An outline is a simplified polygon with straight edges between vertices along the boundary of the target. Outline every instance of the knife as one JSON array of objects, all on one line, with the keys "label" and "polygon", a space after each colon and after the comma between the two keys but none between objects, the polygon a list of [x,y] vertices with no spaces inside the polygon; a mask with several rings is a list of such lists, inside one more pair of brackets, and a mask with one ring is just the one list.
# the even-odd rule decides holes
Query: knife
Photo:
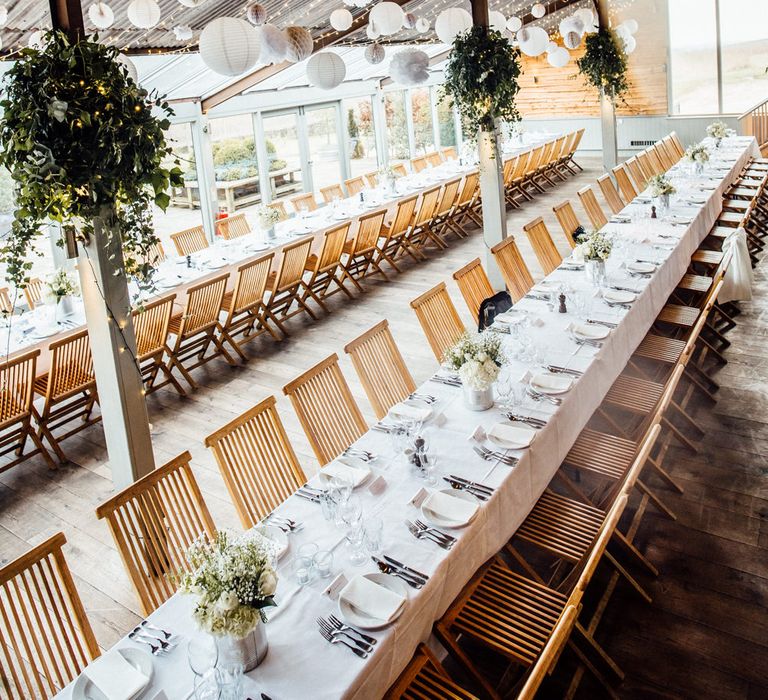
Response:
[{"label": "knife", "polygon": [[384,560],[388,563],[410,574],[416,578],[420,578],[424,584],[429,580],[429,576],[418,571],[406,565],[387,555],[382,555]]},{"label": "knife", "polygon": [[450,478],[458,482],[467,486],[483,492],[490,496],[495,492],[493,488],[480,483],[471,481],[459,476],[454,475],[450,475]]}]

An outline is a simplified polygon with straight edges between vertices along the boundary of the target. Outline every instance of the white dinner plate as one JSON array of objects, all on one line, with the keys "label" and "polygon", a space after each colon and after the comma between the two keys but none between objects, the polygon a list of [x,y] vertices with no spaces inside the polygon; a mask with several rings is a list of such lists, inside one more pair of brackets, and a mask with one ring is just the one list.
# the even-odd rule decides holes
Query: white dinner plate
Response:
[{"label": "white dinner plate", "polygon": [[433,408],[420,401],[410,400],[406,400],[390,408],[389,413],[393,419],[410,421],[425,422],[429,420],[434,414]]},{"label": "white dinner plate", "polygon": [[585,340],[601,340],[607,338],[610,332],[608,327],[599,325],[575,323],[572,327],[572,332],[577,338]]},{"label": "white dinner plate", "polygon": [[[151,656],[148,653],[138,649],[128,647],[118,649],[117,652],[121,654],[125,660],[145,676],[147,680],[145,684],[131,699],[139,698],[151,682],[153,674],[153,664]],[[83,672],[75,681],[72,692],[72,700],[107,700],[107,698]]]},{"label": "white dinner plate", "polygon": [[[423,517],[427,523],[438,528],[447,528],[454,529],[464,527],[473,521],[479,511],[477,509],[474,515],[468,521],[459,521],[442,517],[427,507],[425,502],[420,509]],[[479,500],[472,494],[466,491],[448,488],[439,491],[449,496],[455,498],[479,505]]]},{"label": "white dinner plate", "polygon": [[354,457],[345,456],[341,456],[336,458],[333,462],[322,469],[318,473],[320,480],[325,484],[330,483],[334,475],[325,470],[332,468],[332,463],[338,463],[341,465],[361,472],[358,478],[355,478],[352,482],[353,489],[358,488],[366,483],[369,479],[372,473],[370,466],[364,461]]},{"label": "white dinner plate", "polygon": [[603,293],[603,299],[609,303],[626,304],[632,303],[636,298],[636,294],[625,290],[618,290],[606,289]]},{"label": "white dinner plate", "polygon": [[650,274],[656,271],[656,268],[653,264],[644,262],[631,262],[627,265],[627,269],[632,272],[643,274]]},{"label": "white dinner plate", "polygon": [[539,283],[535,285],[535,289],[539,291],[546,292],[557,291],[563,284],[563,282],[556,280],[549,280],[545,279],[540,281]]},{"label": "white dinner plate", "polygon": [[520,312],[510,309],[495,316],[494,321],[497,322],[510,325],[515,325],[525,321],[526,315]]},{"label": "white dinner plate", "polygon": [[56,326],[49,326],[51,327],[35,328],[29,336],[33,339],[42,339],[50,337],[62,331],[62,329]]},{"label": "white dinner plate", "polygon": [[530,382],[530,386],[538,392],[543,394],[554,395],[563,394],[569,391],[573,385],[573,379],[560,374],[546,373],[540,373],[531,378]]},{"label": "white dinner plate", "polygon": [[[358,610],[340,596],[338,602],[338,609],[345,622],[355,627],[368,630],[378,630],[386,628],[398,619],[406,606],[401,607],[398,613],[388,622],[366,615]],[[408,587],[402,580],[396,577],[381,573],[368,573],[363,576],[387,589],[404,597],[407,605]]]},{"label": "white dinner plate", "polygon": [[505,449],[524,449],[528,447],[536,436],[536,429],[523,425],[513,425],[509,423],[496,423],[487,433],[488,440],[498,447]]}]

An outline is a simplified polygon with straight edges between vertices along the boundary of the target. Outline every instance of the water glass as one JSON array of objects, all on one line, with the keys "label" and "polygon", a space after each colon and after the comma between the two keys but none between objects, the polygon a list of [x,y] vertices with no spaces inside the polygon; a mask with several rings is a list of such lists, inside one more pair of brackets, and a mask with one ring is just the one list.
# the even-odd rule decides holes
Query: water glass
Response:
[{"label": "water glass", "polygon": [[337,494],[333,487],[329,487],[320,492],[320,502],[322,514],[325,520],[331,521],[335,520],[337,508]]},{"label": "water glass", "polygon": [[215,639],[211,636],[204,633],[200,633],[191,637],[187,645],[187,653],[189,665],[195,675],[201,677],[216,666],[218,659],[218,648]]},{"label": "water glass", "polygon": [[333,566],[333,552],[329,550],[324,550],[316,553],[313,558],[313,562],[315,573],[321,578],[325,579],[331,577]]},{"label": "water glass", "polygon": [[195,700],[219,700],[221,696],[217,677],[217,673],[213,668],[204,675],[196,675],[194,681],[194,696]]},{"label": "water glass", "polygon": [[233,663],[217,667],[216,678],[219,691],[219,700],[242,700],[243,692],[243,675],[244,669],[242,664]]},{"label": "water glass", "polygon": [[345,536],[349,546],[349,562],[355,566],[361,566],[367,559],[364,550],[365,530],[361,522],[359,521],[354,524],[347,527]]},{"label": "water glass", "polygon": [[314,563],[312,557],[303,557],[298,555],[294,561],[293,566],[294,579],[299,586],[304,586],[310,584],[314,577]]},{"label": "water glass", "polygon": [[383,520],[379,517],[374,516],[366,518],[364,526],[364,536],[365,546],[368,552],[372,554],[377,554],[381,552],[383,544]]}]

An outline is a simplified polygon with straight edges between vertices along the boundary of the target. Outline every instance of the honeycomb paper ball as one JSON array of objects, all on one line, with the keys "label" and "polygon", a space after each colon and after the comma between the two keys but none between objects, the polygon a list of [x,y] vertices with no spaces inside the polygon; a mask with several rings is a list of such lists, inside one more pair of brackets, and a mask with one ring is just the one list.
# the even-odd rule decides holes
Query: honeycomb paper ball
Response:
[{"label": "honeycomb paper ball", "polygon": [[255,26],[261,26],[267,22],[267,12],[265,7],[258,3],[252,3],[248,6],[246,14],[248,21]]},{"label": "honeycomb paper ball", "polygon": [[375,65],[381,63],[384,59],[386,55],[385,48],[378,43],[374,42],[366,47],[364,54],[365,60],[370,64]]},{"label": "honeycomb paper ball", "polygon": [[286,60],[296,63],[304,60],[311,55],[314,45],[313,37],[309,31],[303,27],[295,26],[288,26],[283,33],[287,42]]}]

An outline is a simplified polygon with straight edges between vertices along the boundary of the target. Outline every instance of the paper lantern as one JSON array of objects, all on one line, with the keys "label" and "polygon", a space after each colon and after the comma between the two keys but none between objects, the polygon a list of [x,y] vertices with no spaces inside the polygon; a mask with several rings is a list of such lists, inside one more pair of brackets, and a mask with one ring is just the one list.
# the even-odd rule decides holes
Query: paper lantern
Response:
[{"label": "paper lantern", "polygon": [[637,20],[633,19],[627,19],[624,23],[630,33],[633,35],[638,31],[639,27]]},{"label": "paper lantern", "polygon": [[99,29],[105,29],[110,27],[114,22],[114,13],[110,7],[104,3],[92,3],[88,10],[88,14],[89,18],[95,27]]},{"label": "paper lantern", "polygon": [[577,48],[581,42],[581,35],[573,31],[571,31],[563,35],[563,41],[566,48],[572,50]]},{"label": "paper lantern", "polygon": [[175,37],[178,41],[188,41],[192,39],[194,34],[192,28],[188,25],[178,25],[173,28],[173,30]]},{"label": "paper lantern", "polygon": [[329,90],[336,88],[344,79],[346,74],[346,67],[343,60],[336,54],[331,52],[321,52],[312,56],[307,63],[306,69],[306,73],[309,83],[314,86],[322,89]]},{"label": "paper lantern", "polygon": [[594,24],[595,20],[594,14],[592,10],[588,8],[581,8],[574,13],[576,17],[580,18],[586,26]]},{"label": "paper lantern", "polygon": [[7,23],[8,17],[8,8],[4,5],[0,5],[0,27],[4,27]]},{"label": "paper lantern", "polygon": [[367,6],[370,0],[354,0],[354,6],[359,8],[363,8]]},{"label": "paper lantern", "polygon": [[314,45],[313,37],[307,29],[297,26],[288,26],[283,33],[287,42],[286,59],[291,62],[297,63],[306,59],[311,55]]},{"label": "paper lantern", "polygon": [[340,8],[333,11],[330,15],[330,24],[333,29],[339,31],[344,31],[350,28],[353,22],[353,17],[350,11],[344,8]]},{"label": "paper lantern", "polygon": [[366,34],[369,39],[374,40],[379,39],[380,35],[375,25],[371,23],[369,23],[366,28]]},{"label": "paper lantern", "polygon": [[571,16],[561,21],[559,25],[559,32],[563,37],[570,32],[576,32],[581,36],[584,32],[584,24],[581,18],[575,16]]},{"label": "paper lantern", "polygon": [[416,31],[422,34],[428,32],[431,26],[429,20],[422,18],[417,19],[415,26]]},{"label": "paper lantern", "polygon": [[288,48],[288,44],[284,35],[275,25],[267,23],[261,26],[260,30],[261,36],[261,51],[259,59],[263,64],[278,63],[286,59]]},{"label": "paper lantern", "polygon": [[546,14],[546,10],[545,6],[541,3],[536,2],[531,9],[531,13],[534,18],[542,18]]},{"label": "paper lantern", "polygon": [[118,54],[116,61],[120,64],[125,67],[130,77],[134,82],[138,84],[138,75],[136,67],[132,60],[127,56],[123,54]]},{"label": "paper lantern", "polygon": [[472,16],[465,10],[461,8],[450,8],[442,11],[435,21],[435,31],[441,42],[448,44],[452,44],[457,35],[470,29],[473,24]]},{"label": "paper lantern", "polygon": [[489,24],[491,28],[497,31],[502,33],[506,30],[506,26],[507,22],[505,17],[502,12],[495,10],[489,11]]},{"label": "paper lantern", "polygon": [[519,31],[522,27],[522,20],[516,16],[511,16],[507,22],[506,26],[509,31],[513,33]]},{"label": "paper lantern", "polygon": [[390,66],[390,75],[394,82],[406,86],[418,85],[427,81],[429,77],[429,56],[424,52],[420,50],[411,48],[399,52],[391,59]]},{"label": "paper lantern", "polygon": [[636,50],[637,44],[635,37],[631,36],[624,40],[623,45],[624,51],[627,55],[631,54]]},{"label": "paper lantern", "polygon": [[206,0],[178,0],[179,3],[185,7],[194,8],[201,6]]},{"label": "paper lantern", "polygon": [[246,17],[250,23],[255,26],[261,26],[267,22],[267,11],[265,7],[258,3],[252,3],[247,6]]},{"label": "paper lantern", "polygon": [[523,53],[529,56],[538,56],[545,52],[549,39],[547,32],[541,27],[534,26],[524,28],[518,32],[518,39],[520,43],[520,48]]},{"label": "paper lantern", "polygon": [[46,44],[43,30],[35,30],[30,36],[28,40],[28,47],[40,51],[44,49]]},{"label": "paper lantern", "polygon": [[370,64],[375,65],[381,63],[384,59],[386,55],[385,49],[381,44],[374,42],[366,47],[364,54],[365,60]]},{"label": "paper lantern", "polygon": [[546,50],[549,54],[550,53],[554,51],[558,48],[558,44],[554,41],[550,40],[547,44]]},{"label": "paper lantern", "polygon": [[135,26],[139,28],[146,29],[154,27],[159,22],[161,15],[161,10],[158,4],[155,0],[132,0],[127,9],[127,16],[130,22]]},{"label": "paper lantern", "polygon": [[356,4],[355,0],[343,0],[344,5],[345,5],[348,7],[354,7],[357,5]]},{"label": "paper lantern", "polygon": [[379,3],[372,8],[369,14],[369,23],[373,23],[378,31],[382,35],[391,35],[397,33],[403,26],[404,13],[401,7],[397,3],[386,0]]},{"label": "paper lantern", "polygon": [[557,68],[561,68],[566,66],[570,59],[570,55],[566,49],[562,47],[559,47],[548,53],[547,58],[550,65]]},{"label": "paper lantern", "polygon": [[199,39],[199,49],[200,57],[208,68],[221,75],[232,76],[240,75],[254,66],[259,58],[261,47],[261,37],[259,31],[245,20],[232,17],[218,17],[208,23],[201,33]]},{"label": "paper lantern", "polygon": [[416,24],[417,18],[415,14],[411,12],[404,13],[403,22],[403,28],[410,30],[414,29]]}]

